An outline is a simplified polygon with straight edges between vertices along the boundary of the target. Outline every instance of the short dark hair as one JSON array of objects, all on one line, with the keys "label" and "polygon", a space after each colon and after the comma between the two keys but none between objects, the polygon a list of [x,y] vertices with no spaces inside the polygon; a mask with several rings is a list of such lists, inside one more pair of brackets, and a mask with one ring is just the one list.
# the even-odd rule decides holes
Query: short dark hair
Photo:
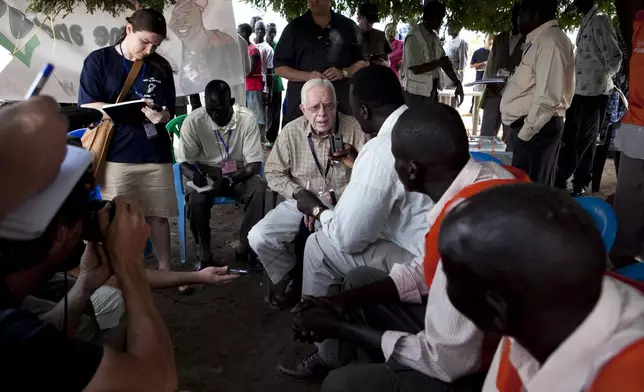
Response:
[{"label": "short dark hair", "polygon": [[538,13],[543,21],[555,19],[558,11],[559,4],[559,0],[522,0],[519,7],[523,10],[529,11],[532,16]]},{"label": "short dark hair", "polygon": [[208,99],[210,96],[215,95],[219,96],[226,95],[229,97],[231,96],[231,90],[229,85],[225,81],[221,80],[212,80],[206,85],[204,93],[205,98]]},{"label": "short dark hair", "polygon": [[606,252],[601,236],[589,214],[566,192],[549,186],[538,184],[515,184],[494,187],[468,198],[449,212],[441,225],[439,240],[439,251],[442,259],[466,268],[474,273],[486,285],[510,296],[543,303],[552,303],[553,298],[568,300],[573,296],[584,299],[594,296],[600,288],[605,268]]},{"label": "short dark hair", "polygon": [[466,165],[470,158],[469,149],[469,142],[466,130],[460,115],[453,107],[440,103],[432,103],[422,107],[413,107],[404,112],[399,118],[392,132],[392,145],[393,149],[402,153],[402,157],[425,165],[434,164],[442,169],[460,170]]},{"label": "short dark hair", "polygon": [[250,24],[246,23],[243,23],[239,25],[238,28],[241,32],[245,32],[246,33],[250,36],[253,32],[253,29]]},{"label": "short dark hair", "polygon": [[437,17],[444,18],[446,14],[446,8],[443,2],[436,0],[426,0],[423,9],[423,19],[427,19],[433,17]]},{"label": "short dark hair", "polygon": [[364,16],[368,23],[375,23],[379,21],[378,8],[375,4],[366,2],[359,5],[358,10],[358,15]]},{"label": "short dark hair", "polygon": [[353,96],[358,102],[375,106],[400,106],[405,103],[400,83],[395,73],[388,67],[380,65],[370,65],[359,70],[352,76],[351,80]]}]

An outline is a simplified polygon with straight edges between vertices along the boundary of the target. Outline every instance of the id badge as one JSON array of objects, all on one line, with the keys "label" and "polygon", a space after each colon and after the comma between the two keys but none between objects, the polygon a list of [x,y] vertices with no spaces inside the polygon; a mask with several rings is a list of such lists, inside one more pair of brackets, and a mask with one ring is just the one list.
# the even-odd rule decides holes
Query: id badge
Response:
[{"label": "id badge", "polygon": [[145,132],[148,139],[151,139],[157,136],[157,132],[156,127],[154,124],[150,123],[145,123],[144,126]]},{"label": "id badge", "polygon": [[223,175],[227,175],[235,172],[238,170],[236,161],[232,160],[228,161],[224,161],[222,167],[222,173]]}]

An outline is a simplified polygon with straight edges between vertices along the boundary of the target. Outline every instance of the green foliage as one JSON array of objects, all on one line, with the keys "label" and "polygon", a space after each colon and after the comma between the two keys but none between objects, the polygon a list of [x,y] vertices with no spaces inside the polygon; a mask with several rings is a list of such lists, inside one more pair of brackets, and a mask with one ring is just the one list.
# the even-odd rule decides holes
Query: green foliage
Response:
[{"label": "green foliage", "polygon": [[[444,0],[448,11],[448,20],[456,26],[471,30],[492,33],[496,33],[510,28],[510,10],[515,0]],[[134,1],[126,0],[103,1],[99,0],[30,0],[29,10],[35,12],[51,15],[62,13],[70,13],[76,7],[83,4],[90,13],[98,10],[108,12],[114,15],[133,10]],[[420,18],[422,11],[422,0],[369,0],[377,5],[383,21],[388,20],[409,23],[416,23]],[[305,12],[307,8],[306,0],[242,0],[260,9],[271,9],[279,13],[289,21]],[[562,26],[566,28],[573,28],[579,25],[579,16],[573,11],[572,0],[560,0],[561,12],[559,19]],[[363,0],[334,0],[334,9],[346,15],[355,15],[358,7]],[[174,0],[139,0],[140,5],[145,8],[163,9],[164,7],[174,3]],[[614,0],[600,0],[600,7],[610,15],[615,15]]]},{"label": "green foliage", "polygon": [[[90,13],[97,11],[102,11],[107,12],[115,16],[124,12],[130,12],[134,10],[134,1],[126,0],[113,0],[109,1],[95,0],[30,0],[29,3],[28,11],[48,15],[67,14],[73,12],[74,8],[81,6],[85,6]],[[166,6],[175,2],[172,0],[140,0],[138,2],[142,8],[152,8],[162,10]]]}]

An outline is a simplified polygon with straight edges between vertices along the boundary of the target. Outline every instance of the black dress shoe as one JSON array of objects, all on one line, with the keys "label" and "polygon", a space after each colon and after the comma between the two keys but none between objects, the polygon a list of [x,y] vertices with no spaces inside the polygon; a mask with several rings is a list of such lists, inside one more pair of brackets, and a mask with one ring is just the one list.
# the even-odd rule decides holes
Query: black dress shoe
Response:
[{"label": "black dress shoe", "polygon": [[581,197],[586,195],[586,192],[585,187],[573,186],[573,189],[570,194],[571,194],[572,197]]},{"label": "black dress shoe", "polygon": [[300,300],[301,296],[301,286],[297,287],[296,283],[292,279],[285,285],[285,289],[275,294],[271,300],[270,303],[271,308],[275,310],[284,310],[293,308]]},{"label": "black dress shoe", "polygon": [[321,383],[333,369],[325,365],[322,361],[316,350],[316,351],[301,359],[296,364],[287,364],[282,362],[278,366],[278,370],[287,376],[299,381],[314,383]]},{"label": "black dress shoe", "polygon": [[257,256],[252,250],[248,251],[239,251],[239,247],[235,252],[235,256],[237,261],[242,262],[246,267],[252,271],[259,272],[263,271],[263,266],[259,260]]}]

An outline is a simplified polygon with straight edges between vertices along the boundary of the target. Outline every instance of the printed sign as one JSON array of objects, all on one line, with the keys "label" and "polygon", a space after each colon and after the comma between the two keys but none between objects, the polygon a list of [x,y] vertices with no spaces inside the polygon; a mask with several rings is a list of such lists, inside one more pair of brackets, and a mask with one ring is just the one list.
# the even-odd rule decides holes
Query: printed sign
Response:
[{"label": "printed sign", "polygon": [[[91,51],[116,43],[126,23],[126,14],[116,17],[104,12],[88,13],[82,6],[69,15],[60,15],[51,20],[44,15],[26,13],[28,0],[0,0],[0,46],[9,52],[6,56],[12,56],[11,60],[0,59],[0,64],[9,62],[0,72],[0,100],[20,100],[38,73],[47,62],[54,64],[56,68],[43,93],[52,96],[61,102],[76,102],[81,71],[84,59]],[[164,12],[168,25],[168,38],[157,51],[170,62],[175,72],[175,82],[178,96],[202,92],[209,80],[222,79],[232,87],[245,83],[231,0],[179,0]]]}]

